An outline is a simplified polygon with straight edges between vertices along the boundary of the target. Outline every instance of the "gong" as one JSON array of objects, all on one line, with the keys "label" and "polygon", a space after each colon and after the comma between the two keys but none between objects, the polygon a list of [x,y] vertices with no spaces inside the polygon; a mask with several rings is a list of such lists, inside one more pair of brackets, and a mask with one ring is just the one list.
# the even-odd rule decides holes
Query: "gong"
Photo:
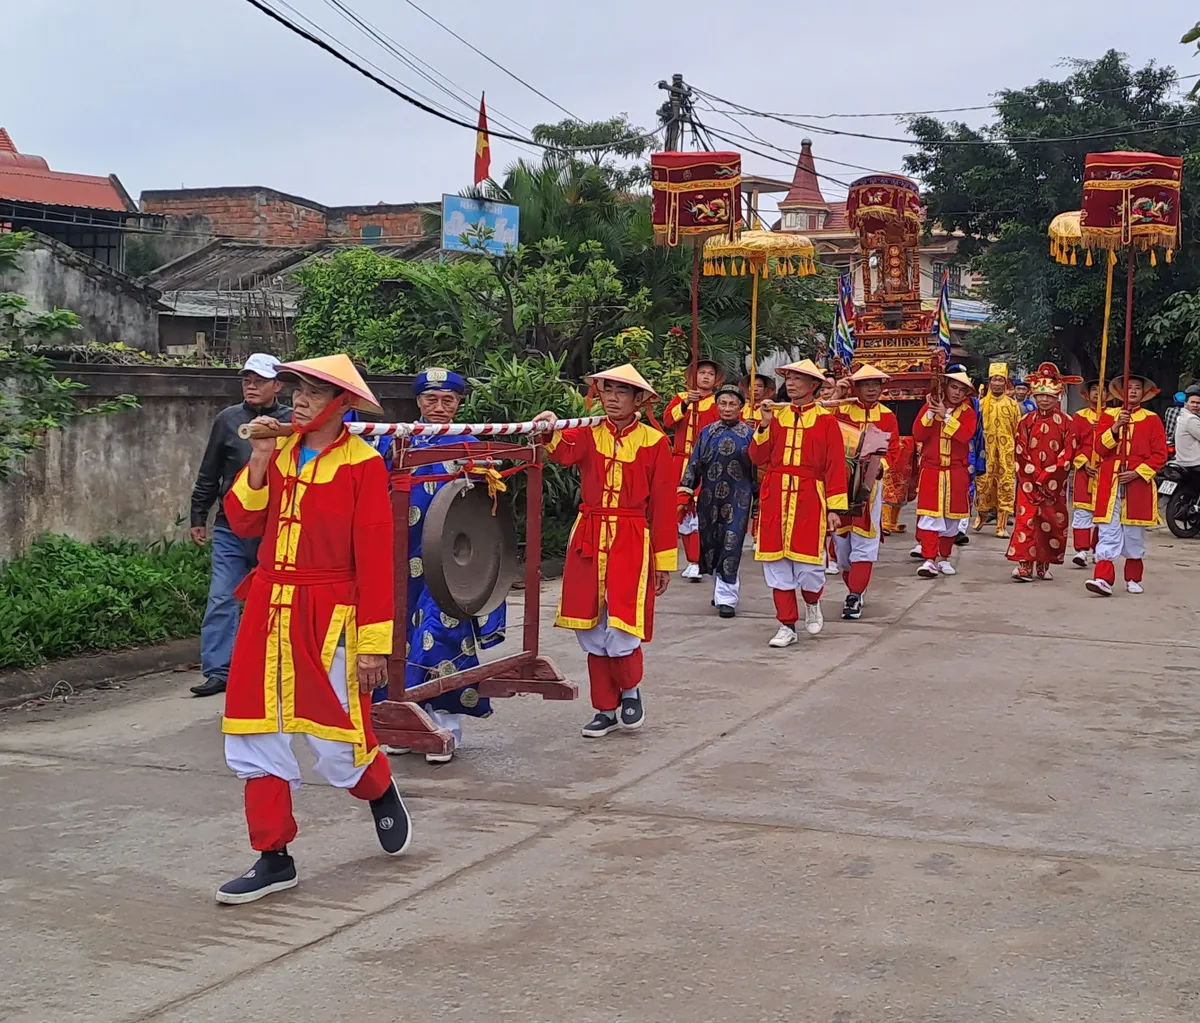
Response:
[{"label": "gong", "polygon": [[425,582],[436,603],[447,614],[460,619],[489,614],[502,604],[518,575],[516,530],[510,506],[502,495],[498,495],[495,513],[487,486],[459,478],[446,482],[438,491],[427,509],[422,536],[422,554]]}]

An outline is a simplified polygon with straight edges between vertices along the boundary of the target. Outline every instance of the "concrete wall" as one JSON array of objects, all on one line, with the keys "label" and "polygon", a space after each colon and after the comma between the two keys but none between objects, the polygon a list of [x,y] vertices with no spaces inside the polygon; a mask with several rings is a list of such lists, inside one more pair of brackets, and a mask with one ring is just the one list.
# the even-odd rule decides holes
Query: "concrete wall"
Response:
[{"label": "concrete wall", "polygon": [[34,311],[46,311],[59,306],[77,313],[84,322],[80,342],[121,343],[152,353],[158,352],[158,301],[159,293],[47,237],[39,236],[18,254],[19,268],[0,273],[0,291],[15,291],[25,296]]},{"label": "concrete wall", "polygon": [[[193,482],[215,414],[222,408],[241,400],[236,371],[154,367],[64,366],[64,374],[88,385],[87,398],[93,401],[123,393],[137,394],[142,407],[111,417],[83,417],[48,435],[42,449],[29,458],[24,474],[0,483],[0,561],[20,555],[43,532],[63,533],[88,542],[108,533],[141,540],[186,534]],[[391,419],[410,420],[416,415],[409,376],[369,380]]]}]

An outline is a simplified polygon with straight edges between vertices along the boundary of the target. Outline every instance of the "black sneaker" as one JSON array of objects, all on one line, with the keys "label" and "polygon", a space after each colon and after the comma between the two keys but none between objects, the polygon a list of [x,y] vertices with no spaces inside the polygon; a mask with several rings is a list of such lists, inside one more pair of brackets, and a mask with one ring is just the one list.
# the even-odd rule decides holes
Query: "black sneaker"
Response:
[{"label": "black sneaker", "polygon": [[851,593],[846,596],[842,612],[842,618],[845,620],[857,620],[862,617],[863,607],[863,601],[861,595]]},{"label": "black sneaker", "polygon": [[203,683],[190,687],[190,691],[194,696],[203,697],[217,695],[225,692],[227,684],[226,680],[214,677],[206,679]]},{"label": "black sneaker", "polygon": [[388,790],[380,797],[369,802],[375,825],[376,833],[382,848],[390,855],[399,855],[407,849],[411,841],[411,819],[393,778]]},{"label": "black sneaker", "polygon": [[582,728],[581,733],[584,737],[603,737],[616,730],[619,726],[615,715],[611,716],[605,713],[599,712]]},{"label": "black sneaker", "polygon": [[622,728],[631,730],[639,728],[643,725],[645,718],[643,703],[640,696],[636,697],[622,698],[619,720]]},{"label": "black sneaker", "polygon": [[729,605],[717,605],[717,608],[719,616],[724,619],[730,619],[736,617],[736,611],[734,607]]},{"label": "black sneaker", "polygon": [[955,546],[965,546],[970,544],[970,539],[967,533],[958,533],[953,542]]},{"label": "black sneaker", "polygon": [[265,852],[249,871],[221,886],[214,897],[218,903],[235,905],[255,901],[273,893],[295,887],[298,883],[294,860],[285,849],[275,852]]}]

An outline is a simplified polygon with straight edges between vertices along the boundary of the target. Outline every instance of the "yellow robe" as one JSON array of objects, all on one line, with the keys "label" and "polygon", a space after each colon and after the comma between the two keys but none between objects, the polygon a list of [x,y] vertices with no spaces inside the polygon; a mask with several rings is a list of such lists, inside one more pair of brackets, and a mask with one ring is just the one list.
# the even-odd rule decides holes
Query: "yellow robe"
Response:
[{"label": "yellow robe", "polygon": [[982,513],[994,511],[1011,515],[1015,506],[1015,445],[1016,431],[1022,415],[1019,403],[1007,394],[997,397],[989,392],[980,400],[982,413],[986,455],[986,473],[976,480],[976,509]]}]

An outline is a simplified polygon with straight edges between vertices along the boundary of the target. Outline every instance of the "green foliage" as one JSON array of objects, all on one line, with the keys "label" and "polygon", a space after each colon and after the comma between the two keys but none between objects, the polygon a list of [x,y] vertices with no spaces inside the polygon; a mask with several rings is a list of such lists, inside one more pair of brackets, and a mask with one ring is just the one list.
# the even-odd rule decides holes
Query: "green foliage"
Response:
[{"label": "green foliage", "polygon": [[1149,318],[1143,343],[1147,349],[1161,353],[1172,351],[1176,353],[1182,366],[1186,368],[1188,375],[1194,378],[1200,365],[1200,291],[1180,292],[1166,298],[1160,313]]},{"label": "green foliage", "polygon": [[660,410],[671,397],[685,388],[685,373],[690,361],[690,340],[680,327],[671,328],[664,337],[661,345],[656,344],[654,336],[647,328],[635,327],[624,330],[612,337],[598,341],[592,348],[592,364],[598,370],[608,369],[631,361],[659,395]]},{"label": "green foliage", "polygon": [[[136,399],[128,394],[94,405],[81,405],[74,397],[85,385],[55,375],[51,362],[38,352],[38,347],[79,329],[81,324],[77,315],[65,309],[32,312],[25,297],[17,293],[3,292],[0,296],[0,481],[18,471],[25,458],[36,449],[45,433],[80,415],[109,414],[136,406]],[[18,253],[34,236],[27,232],[0,234],[0,271],[19,270]]]},{"label": "green foliage", "polygon": [[[1200,268],[1194,244],[1200,230],[1200,125],[1174,126],[1196,116],[1196,104],[1172,98],[1175,71],[1152,64],[1135,71],[1122,55],[1112,50],[1096,61],[1072,61],[1071,72],[1060,81],[1045,81],[999,94],[994,123],[978,130],[961,123],[918,117],[909,122],[909,130],[923,141],[918,153],[905,159],[907,169],[923,178],[930,222],[939,222],[947,231],[962,231],[958,251],[986,280],[981,296],[997,305],[1003,321],[1017,330],[1013,353],[1027,366],[1049,357],[1066,370],[1092,374],[1098,365],[1105,290],[1103,259],[1093,267],[1057,265],[1048,254],[1047,226],[1057,213],[1080,208],[1083,159],[1089,151],[1129,149],[1184,154],[1185,166],[1181,214],[1183,246],[1171,265],[1160,259],[1155,269],[1142,257],[1136,276],[1134,362],[1164,385],[1170,385],[1182,368],[1178,349],[1142,344],[1149,322],[1172,294],[1200,289]],[[1168,124],[1153,134],[1024,145],[1010,141],[1023,138],[1055,138],[1112,132],[1114,125]],[[1124,328],[1124,263],[1118,267],[1110,337],[1111,351],[1118,351]],[[944,146],[946,140],[1010,142],[1006,145]]]},{"label": "green foliage", "polygon": [[161,542],[148,545],[119,540],[104,540],[87,545],[61,535],[46,535],[36,542],[27,555],[0,566],[0,667],[30,667],[49,659],[157,642],[197,634],[203,616],[209,582],[209,551],[188,543]]},{"label": "green foliage", "polygon": [[[1192,29],[1188,30],[1180,40],[1181,44],[1195,44],[1198,52],[1200,49],[1200,22],[1197,22]],[[1200,92],[1200,80],[1196,80],[1188,94],[1188,97],[1194,99]]]},{"label": "green foliage", "polygon": [[128,276],[136,278],[148,274],[166,262],[159,254],[152,239],[132,237],[126,241],[123,270]]}]

